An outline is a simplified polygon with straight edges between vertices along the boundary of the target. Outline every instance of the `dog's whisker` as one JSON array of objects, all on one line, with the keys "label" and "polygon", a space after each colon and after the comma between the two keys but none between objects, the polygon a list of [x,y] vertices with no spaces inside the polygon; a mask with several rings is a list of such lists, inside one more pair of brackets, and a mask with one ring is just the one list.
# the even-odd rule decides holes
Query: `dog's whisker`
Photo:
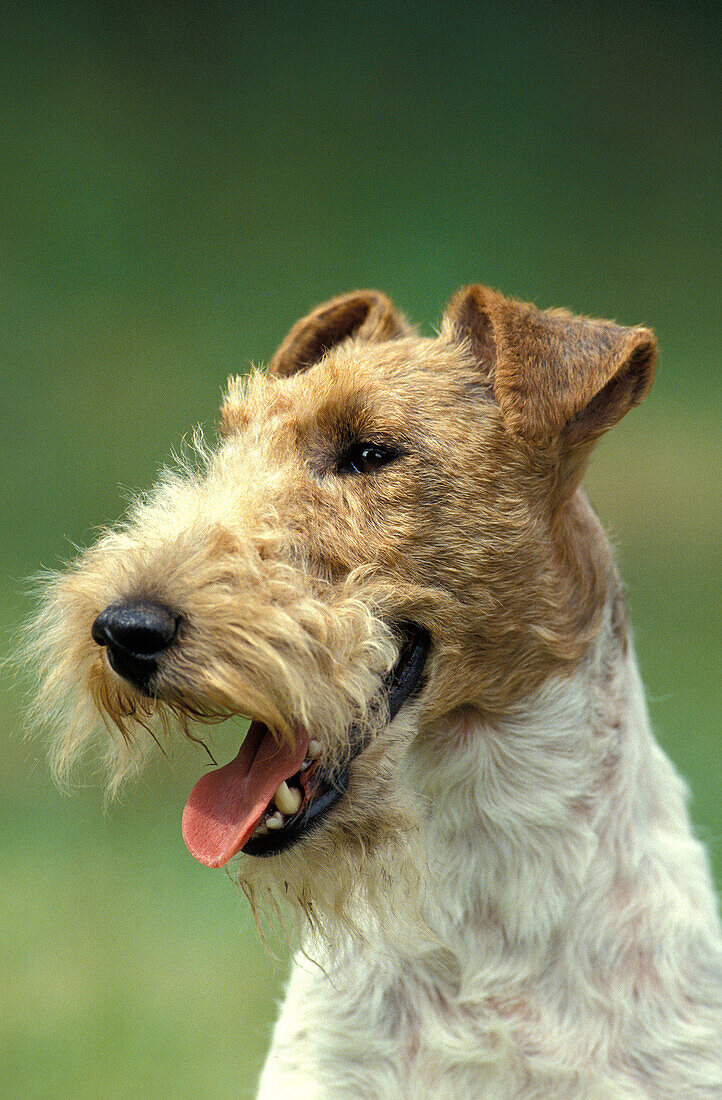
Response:
[{"label": "dog's whisker", "polygon": [[213,765],[217,767],[217,763],[207,743],[201,738],[196,736],[187,729],[185,736],[192,742],[200,747],[205,751]]}]

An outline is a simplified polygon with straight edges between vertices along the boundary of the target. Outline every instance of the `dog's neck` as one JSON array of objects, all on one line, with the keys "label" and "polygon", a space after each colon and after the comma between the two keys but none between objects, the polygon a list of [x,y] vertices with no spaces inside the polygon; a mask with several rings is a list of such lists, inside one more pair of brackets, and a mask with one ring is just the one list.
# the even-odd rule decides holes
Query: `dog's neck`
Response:
[{"label": "dog's neck", "polygon": [[568,675],[555,677],[498,723],[485,722],[474,709],[455,712],[418,738],[409,756],[409,780],[426,801],[423,822],[425,856],[429,871],[429,918],[450,948],[469,954],[469,937],[508,952],[510,946],[543,953],[563,936],[580,939],[580,922],[594,921],[595,907],[604,908],[634,877],[650,833],[659,828],[687,834],[684,788],[650,734],[643,694],[628,636],[620,594],[608,602],[597,637],[583,661]]}]

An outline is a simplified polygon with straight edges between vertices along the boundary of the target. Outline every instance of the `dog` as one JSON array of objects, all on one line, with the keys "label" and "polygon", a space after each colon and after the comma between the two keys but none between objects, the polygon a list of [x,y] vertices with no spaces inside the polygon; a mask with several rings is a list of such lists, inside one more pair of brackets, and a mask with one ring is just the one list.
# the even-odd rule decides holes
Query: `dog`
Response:
[{"label": "dog", "polygon": [[644,398],[653,382],[657,349],[651,331],[534,307],[475,284],[451,299],[437,337],[421,337],[383,294],[364,290],[334,298],[294,325],[264,372],[231,379],[224,396],[217,446],[203,441],[65,572],[48,579],[26,651],[40,672],[32,719],[53,730],[53,771],[63,780],[93,742],[106,756],[111,791],[141,766],[147,749],[177,728],[198,741],[204,724],[244,714],[253,720],[235,759],[201,776],[183,811],[183,836],[192,856],[212,868],[230,864],[256,912],[278,913],[301,942],[260,1085],[261,1098],[474,1098],[709,1098],[722,1096],[722,937],[706,854],[690,832],[686,787],[651,735],[619,578],[607,540],[580,484],[595,441]]}]

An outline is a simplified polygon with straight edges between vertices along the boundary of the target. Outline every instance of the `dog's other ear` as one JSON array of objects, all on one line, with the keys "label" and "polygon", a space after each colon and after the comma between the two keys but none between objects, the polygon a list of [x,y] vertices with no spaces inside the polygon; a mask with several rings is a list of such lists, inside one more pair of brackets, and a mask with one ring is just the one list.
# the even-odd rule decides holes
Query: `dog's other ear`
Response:
[{"label": "dog's other ear", "polygon": [[485,287],[473,285],[457,293],[445,315],[446,331],[467,340],[479,365],[488,378],[508,429],[531,444],[543,444],[558,439],[563,447],[576,450],[588,446],[645,397],[653,381],[656,359],[656,342],[653,333],[644,327],[626,328],[613,323],[576,316],[562,310],[541,311],[529,304],[508,299]]},{"label": "dog's other ear", "polygon": [[374,290],[361,290],[337,297],[321,305],[294,325],[270,361],[268,373],[282,376],[287,376],[307,369],[320,360],[327,351],[349,337],[375,343],[395,339],[412,333],[412,329],[386,296]]}]

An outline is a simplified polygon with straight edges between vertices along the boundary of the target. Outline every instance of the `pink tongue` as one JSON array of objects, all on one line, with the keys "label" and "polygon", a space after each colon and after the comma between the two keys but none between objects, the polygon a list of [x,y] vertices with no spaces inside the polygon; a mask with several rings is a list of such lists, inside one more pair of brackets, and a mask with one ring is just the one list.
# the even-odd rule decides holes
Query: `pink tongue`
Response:
[{"label": "pink tongue", "polygon": [[183,813],[182,828],[184,840],[191,854],[200,862],[210,867],[222,867],[240,850],[254,832],[278,786],[300,769],[308,748],[308,735],[302,732],[296,744],[291,747],[277,742],[263,723],[253,721],[237,756],[229,763],[204,775],[191,791]]}]

